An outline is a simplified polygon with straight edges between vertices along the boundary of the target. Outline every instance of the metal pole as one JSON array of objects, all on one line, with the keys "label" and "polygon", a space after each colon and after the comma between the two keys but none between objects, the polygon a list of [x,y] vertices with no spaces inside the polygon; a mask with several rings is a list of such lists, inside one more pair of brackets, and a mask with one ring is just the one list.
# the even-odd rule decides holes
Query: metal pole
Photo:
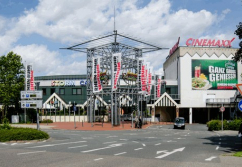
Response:
[{"label": "metal pole", "polygon": [[56,121],[56,106],[55,108],[55,123]]},{"label": "metal pole", "polygon": [[[223,111],[221,111],[222,113],[222,132],[223,130]],[[223,108],[223,103],[222,106]]]},{"label": "metal pole", "polygon": [[66,118],[65,111],[65,105],[64,107],[64,122],[66,122]]},{"label": "metal pole", "polygon": [[70,121],[70,103],[68,107],[69,107],[69,123]]},{"label": "metal pole", "polygon": [[37,130],[40,130],[39,125],[39,112],[37,108]]},{"label": "metal pole", "polygon": [[75,115],[75,110],[74,113],[74,130],[76,128]]}]

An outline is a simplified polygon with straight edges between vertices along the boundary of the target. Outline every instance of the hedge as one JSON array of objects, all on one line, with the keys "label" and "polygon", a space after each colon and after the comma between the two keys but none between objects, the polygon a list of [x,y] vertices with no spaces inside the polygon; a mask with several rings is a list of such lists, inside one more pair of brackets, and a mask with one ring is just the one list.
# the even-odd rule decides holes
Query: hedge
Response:
[{"label": "hedge", "polygon": [[[235,131],[239,130],[240,124],[242,123],[242,119],[234,119],[236,120],[230,121],[224,120],[223,122],[223,130],[237,130]],[[209,131],[211,131],[216,130],[214,131],[221,130],[222,128],[222,124],[221,120],[212,120],[208,122],[207,121],[207,126]]]},{"label": "hedge", "polygon": [[27,140],[31,140],[48,139],[49,137],[49,136],[46,132],[40,131],[36,129],[26,128],[17,128],[11,127],[11,129],[6,129],[0,128],[0,142],[12,141]]},{"label": "hedge", "polygon": [[41,121],[39,122],[41,123],[52,123],[54,122],[50,119],[45,119]]}]

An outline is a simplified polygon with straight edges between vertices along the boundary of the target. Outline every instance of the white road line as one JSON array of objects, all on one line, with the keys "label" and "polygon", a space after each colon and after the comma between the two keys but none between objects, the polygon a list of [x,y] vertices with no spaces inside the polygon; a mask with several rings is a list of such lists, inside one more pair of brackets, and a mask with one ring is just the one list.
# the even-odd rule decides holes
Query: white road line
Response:
[{"label": "white road line", "polygon": [[109,137],[105,137],[108,138],[117,137],[119,136],[107,136]]},{"label": "white road line", "polygon": [[143,146],[147,146],[143,143],[142,144]]},{"label": "white road line", "polygon": [[217,146],[216,149],[217,151],[219,148],[219,146]]},{"label": "white road line", "polygon": [[140,142],[134,141],[131,142],[138,143]]},{"label": "white road line", "polygon": [[170,141],[166,141],[169,142],[178,142],[176,141],[168,140]]},{"label": "white road line", "polygon": [[120,155],[127,153],[128,152],[123,152],[115,154],[114,153],[115,156]]},{"label": "white road line", "polygon": [[83,145],[81,146],[69,147],[67,148],[69,149],[76,148],[85,147],[89,145]]},{"label": "white road line", "polygon": [[18,153],[16,154],[19,155],[30,154],[37,153],[46,152],[46,150],[42,151],[38,151],[32,152]]},{"label": "white road line", "polygon": [[16,145],[18,143],[13,143],[10,145]]},{"label": "white road line", "polygon": [[121,145],[125,143],[119,143],[117,144],[113,144],[106,147],[99,148],[90,150],[82,151],[80,152],[84,153],[96,151],[105,149],[112,148],[120,146],[123,146]]},{"label": "white road line", "polygon": [[204,160],[206,161],[210,161],[215,158],[218,158],[214,156],[211,157]]},{"label": "white road line", "polygon": [[144,137],[147,138],[158,138],[156,137]]},{"label": "white road line", "polygon": [[127,141],[129,139],[121,139],[119,140]]},{"label": "white road line", "polygon": [[41,142],[46,142],[46,140],[45,140]]},{"label": "white road line", "polygon": [[136,148],[138,149],[133,149],[137,151],[138,150],[144,149],[142,148]]},{"label": "white road line", "polygon": [[102,144],[105,144],[114,143],[118,141],[112,141],[110,142],[106,142]]},{"label": "white road line", "polygon": [[85,141],[78,141],[76,142],[62,143],[55,144],[43,145],[39,146],[27,147],[28,148],[33,148],[46,147],[50,147],[59,145],[63,145],[76,143],[87,142]]},{"label": "white road line", "polygon": [[3,145],[9,145],[6,143],[0,143]]},{"label": "white road line", "polygon": [[23,143],[26,144],[30,144],[30,142],[26,142],[28,143]]},{"label": "white road line", "polygon": [[94,159],[94,161],[102,160],[104,158],[97,158],[99,159]]},{"label": "white road line", "polygon": [[162,143],[156,143],[158,144],[154,144],[156,145],[160,145]]}]

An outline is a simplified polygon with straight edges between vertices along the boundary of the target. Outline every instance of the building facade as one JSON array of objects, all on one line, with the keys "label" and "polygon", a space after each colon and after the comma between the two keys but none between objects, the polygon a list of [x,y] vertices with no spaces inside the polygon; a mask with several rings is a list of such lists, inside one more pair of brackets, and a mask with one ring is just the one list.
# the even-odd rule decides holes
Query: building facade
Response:
[{"label": "building facade", "polygon": [[178,94],[176,98],[170,96],[174,101],[174,107],[160,106],[156,109],[155,115],[157,115],[164,120],[170,120],[179,115],[183,117],[190,123],[204,123],[212,119],[221,118],[220,108],[225,106],[225,110],[223,113],[224,118],[228,120],[234,118],[238,112],[237,111],[237,103],[240,98],[233,98],[237,93],[236,84],[242,83],[242,69],[241,62],[234,62],[232,58],[237,50],[233,48],[211,47],[193,47],[179,47],[170,55],[167,58],[163,65],[164,73],[164,79],[166,82],[166,91],[169,95],[172,90]]}]

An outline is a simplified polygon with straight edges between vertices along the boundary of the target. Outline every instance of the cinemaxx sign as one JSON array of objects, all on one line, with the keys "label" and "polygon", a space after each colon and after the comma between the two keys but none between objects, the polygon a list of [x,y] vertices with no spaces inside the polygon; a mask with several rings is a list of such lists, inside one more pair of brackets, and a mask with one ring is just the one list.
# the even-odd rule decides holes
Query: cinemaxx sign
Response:
[{"label": "cinemaxx sign", "polygon": [[188,40],[187,38],[186,45],[189,46],[206,46],[221,47],[231,47],[231,43],[233,42],[235,38],[233,38],[230,40],[223,40],[207,39],[199,39],[189,38]]}]

